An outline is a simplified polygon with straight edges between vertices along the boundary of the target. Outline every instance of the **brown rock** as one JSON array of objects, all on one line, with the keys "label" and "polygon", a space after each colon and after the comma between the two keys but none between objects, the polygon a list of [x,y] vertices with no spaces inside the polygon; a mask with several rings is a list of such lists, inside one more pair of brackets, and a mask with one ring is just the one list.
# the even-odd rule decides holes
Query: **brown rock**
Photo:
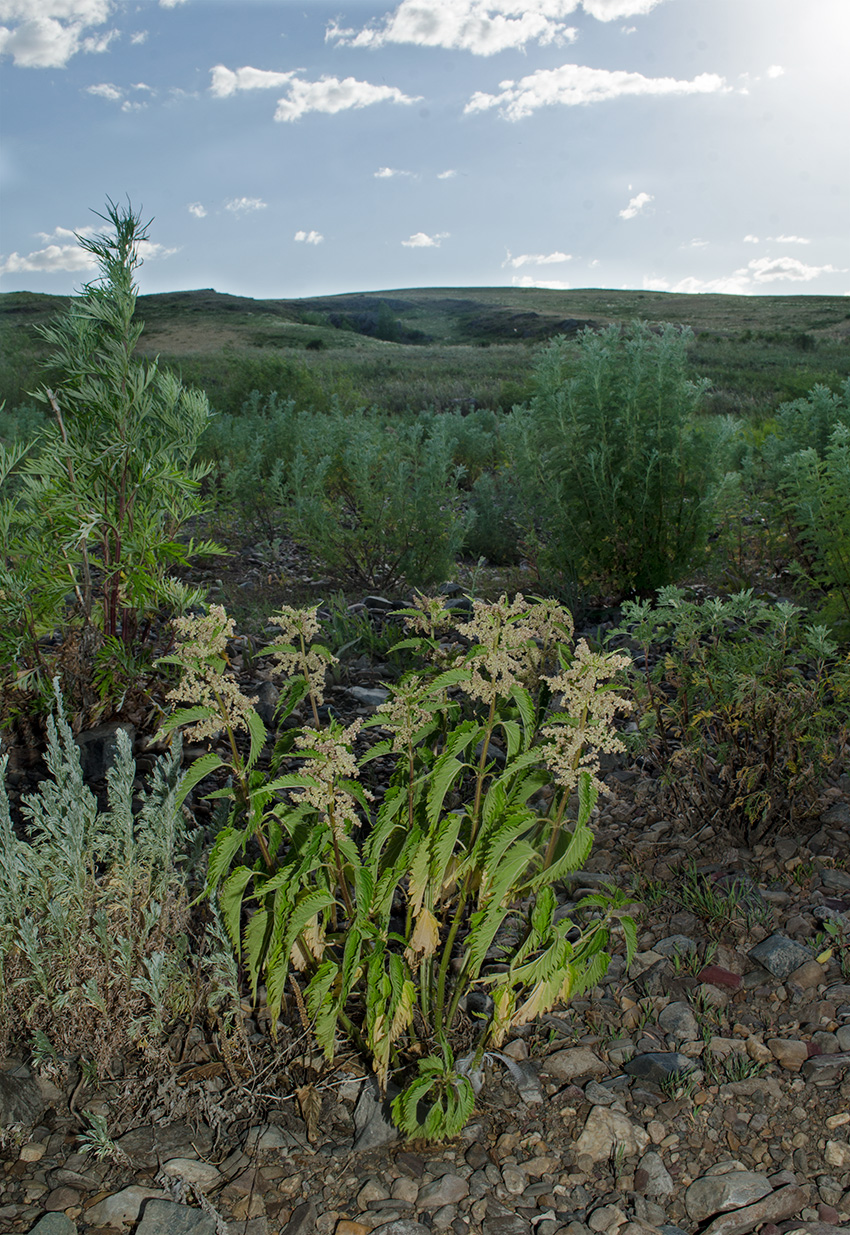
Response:
[{"label": "brown rock", "polygon": [[334,1235],[368,1235],[372,1228],[362,1223],[356,1221],[344,1219],[337,1223]]},{"label": "brown rock", "polygon": [[789,1039],[778,1039],[774,1038],[767,1041],[767,1046],[778,1063],[788,1071],[799,1071],[802,1065],[808,1058],[808,1048],[806,1043],[799,1040]]},{"label": "brown rock", "polygon": [[825,981],[825,967],[815,960],[811,960],[806,962],[788,976],[786,981],[794,984],[804,990],[814,989]]}]

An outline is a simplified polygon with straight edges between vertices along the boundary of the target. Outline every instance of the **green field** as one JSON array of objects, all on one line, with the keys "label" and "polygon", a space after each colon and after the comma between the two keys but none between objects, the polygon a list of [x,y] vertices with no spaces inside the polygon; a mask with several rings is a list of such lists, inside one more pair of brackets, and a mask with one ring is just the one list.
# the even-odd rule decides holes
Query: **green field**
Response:
[{"label": "green field", "polygon": [[[802,395],[818,381],[836,387],[850,372],[850,310],[846,297],[805,295],[753,297],[587,289],[563,291],[503,287],[401,289],[293,300],[256,300],[203,290],[139,296],[138,313],[146,325],[139,349],[180,371],[186,381],[205,387],[216,411],[236,412],[252,389],[277,391],[306,405],[326,405],[335,397],[347,407],[375,404],[391,410],[480,406],[507,408],[525,397],[533,356],[545,339],[590,327],[641,320],[691,326],[696,336],[689,355],[694,374],[711,380],[708,409],[740,415],[768,416],[780,402]],[[0,294],[0,396],[10,409],[28,401],[26,394],[38,384],[45,349],[36,329],[68,306],[67,298],[20,292]]]}]

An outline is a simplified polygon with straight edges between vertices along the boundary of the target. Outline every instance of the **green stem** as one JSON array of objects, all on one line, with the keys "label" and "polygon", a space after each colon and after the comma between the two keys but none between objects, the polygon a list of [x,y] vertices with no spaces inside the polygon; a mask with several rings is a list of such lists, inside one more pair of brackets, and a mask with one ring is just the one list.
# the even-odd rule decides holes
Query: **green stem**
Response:
[{"label": "green stem", "polygon": [[496,701],[495,695],[491,702],[483,739],[481,753],[478,767],[469,844],[470,852],[474,845],[477,835],[483,788],[484,774],[489,747],[490,738],[493,731]]}]

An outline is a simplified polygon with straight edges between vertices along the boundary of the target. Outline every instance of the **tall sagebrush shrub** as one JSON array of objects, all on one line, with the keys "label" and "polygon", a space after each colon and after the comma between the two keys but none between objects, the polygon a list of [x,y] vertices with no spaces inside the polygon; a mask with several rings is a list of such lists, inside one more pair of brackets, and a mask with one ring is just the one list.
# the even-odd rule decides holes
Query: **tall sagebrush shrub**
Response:
[{"label": "tall sagebrush shrub", "polygon": [[615,325],[599,332],[583,331],[574,343],[560,336],[541,353],[535,369],[533,399],[513,412],[511,435],[517,489],[527,540],[547,581],[567,591],[571,587],[593,595],[614,597],[651,590],[680,577],[706,543],[713,493],[721,468],[721,445],[729,429],[696,416],[707,384],[688,378],[687,349],[692,333],[667,324],[657,332],[644,323],[635,323],[625,332]]},{"label": "tall sagebrush shrub", "polygon": [[[57,625],[80,632],[84,654],[105,649],[131,679],[133,653],[142,644],[159,609],[181,612],[200,595],[170,576],[170,567],[187,562],[193,553],[215,549],[211,544],[186,546],[178,537],[185,523],[203,509],[198,487],[205,470],[192,462],[197,443],[211,415],[205,394],[185,388],[175,376],[134,355],[144,325],[134,317],[138,291],[134,278],[148,233],[139,213],[109,202],[103,218],[113,229],[104,235],[77,238],[99,267],[100,277],[85,286],[64,315],[40,332],[54,350],[48,368],[62,380],[37,391],[34,397],[49,410],[51,421],[28,450],[0,446],[0,481],[5,482],[0,508],[0,661],[19,688],[40,690],[43,701],[49,699],[52,671],[41,638]],[[8,482],[15,472],[19,483],[14,490]],[[73,676],[85,676],[82,662]]]}]

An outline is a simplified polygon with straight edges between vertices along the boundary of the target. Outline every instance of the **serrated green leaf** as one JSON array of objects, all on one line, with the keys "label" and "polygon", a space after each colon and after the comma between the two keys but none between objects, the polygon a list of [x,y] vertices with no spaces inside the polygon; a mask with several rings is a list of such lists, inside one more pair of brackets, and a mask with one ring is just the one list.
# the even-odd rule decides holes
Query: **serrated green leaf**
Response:
[{"label": "serrated green leaf", "polygon": [[223,764],[219,755],[214,752],[208,752],[196,760],[182,777],[176,796],[176,805],[181,806],[192,789],[202,780]]},{"label": "serrated green leaf", "polygon": [[240,928],[242,904],[245,891],[254,874],[249,868],[241,866],[235,869],[221,886],[218,896],[218,903],[222,918],[238,959],[241,951],[241,932]]}]

